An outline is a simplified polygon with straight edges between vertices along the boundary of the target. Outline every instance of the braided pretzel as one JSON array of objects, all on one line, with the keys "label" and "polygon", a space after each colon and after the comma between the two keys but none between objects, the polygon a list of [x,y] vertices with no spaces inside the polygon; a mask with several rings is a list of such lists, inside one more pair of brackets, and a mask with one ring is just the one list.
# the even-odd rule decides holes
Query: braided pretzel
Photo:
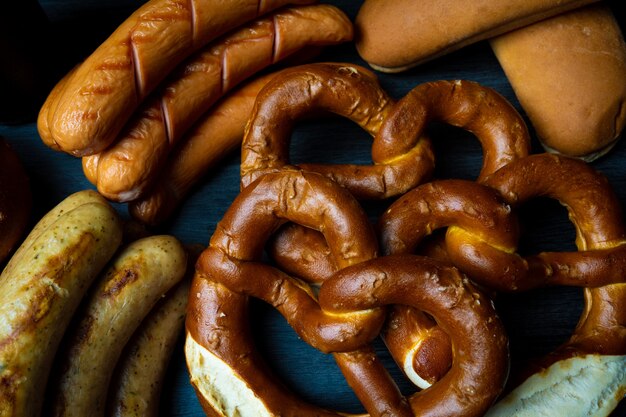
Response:
[{"label": "braided pretzel", "polygon": [[[442,318],[445,328],[455,333],[455,365],[441,382],[429,392],[418,393],[406,400],[390,382],[390,377],[383,372],[382,379],[371,379],[384,370],[368,345],[382,327],[382,305],[369,307],[355,305],[355,311],[350,311],[341,284],[325,292],[325,283],[321,286],[329,311],[319,307],[306,287],[279,270],[258,262],[266,238],[283,223],[291,221],[322,231],[340,268],[362,265],[376,256],[376,239],[365,215],[349,192],[319,174],[286,170],[279,173],[269,173],[242,190],[219,224],[207,248],[198,261],[187,322],[186,354],[192,380],[205,410],[212,415],[229,415],[229,406],[236,406],[239,413],[255,415],[341,415],[306,404],[287,392],[272,378],[255,351],[245,324],[246,300],[249,295],[261,298],[278,308],[302,338],[320,350],[332,352],[366,407],[374,415],[411,415],[432,410],[439,413],[445,407],[452,416],[463,406],[472,416],[481,414],[498,395],[506,379],[508,354],[506,337],[490,302],[469,284],[458,271],[415,257],[416,262],[399,258],[369,265],[378,272],[387,271],[390,278],[378,288],[376,295],[381,303],[402,302],[412,303]],[[236,400],[216,390],[225,386],[237,389],[240,395]],[[355,300],[366,304],[373,283],[369,283]],[[358,384],[356,372],[364,372],[373,392]],[[352,275],[334,280],[339,284],[352,281]],[[362,271],[367,278],[378,278],[365,267]],[[360,274],[362,269],[356,268],[350,274]]]}]

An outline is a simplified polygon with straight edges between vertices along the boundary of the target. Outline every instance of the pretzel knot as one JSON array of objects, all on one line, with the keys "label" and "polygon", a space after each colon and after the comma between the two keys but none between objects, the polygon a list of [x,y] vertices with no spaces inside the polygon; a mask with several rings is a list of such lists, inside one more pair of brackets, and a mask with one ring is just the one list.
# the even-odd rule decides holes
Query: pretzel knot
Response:
[{"label": "pretzel knot", "polygon": [[[550,367],[564,360],[593,355],[596,359],[583,359],[584,365],[565,365],[550,368],[555,380],[568,378],[568,372],[579,366],[605,373],[609,382],[598,401],[609,404],[612,397],[619,398],[623,393],[626,382],[623,377],[608,371],[609,367],[626,365],[626,306],[626,237],[620,203],[605,177],[582,161],[549,154],[538,154],[512,161],[484,179],[482,184],[457,180],[437,181],[418,187],[395,201],[380,219],[381,250],[384,255],[414,252],[422,240],[436,229],[446,227],[445,246],[451,262],[482,286],[501,291],[519,291],[548,286],[567,285],[584,287],[585,304],[582,316],[570,339],[536,364],[536,370]],[[578,252],[549,252],[523,257],[516,252],[519,232],[513,215],[522,204],[536,197],[554,198],[565,206],[575,227]],[[535,381],[520,387],[518,407],[526,398],[537,394],[539,384]],[[509,415],[510,409],[498,407],[490,415]]]},{"label": "pretzel knot", "polygon": [[[513,161],[485,179],[483,185],[459,180],[436,181],[416,188],[395,201],[380,219],[381,246],[384,254],[413,252],[424,237],[437,229],[446,227],[446,249],[453,263],[480,284],[499,291],[520,291],[547,286],[562,285],[594,287],[623,282],[626,269],[626,245],[619,201],[603,176],[583,162],[541,153]],[[554,198],[566,206],[577,233],[578,252],[550,252],[523,257],[516,252],[519,235],[514,209],[529,199],[542,196]]]},{"label": "pretzel knot", "polygon": [[[334,182],[319,174],[290,170],[277,173],[267,173],[241,191],[218,225],[208,247],[198,260],[187,319],[187,335],[185,351],[192,382],[208,415],[262,415],[337,416],[345,414],[320,409],[297,398],[272,376],[255,349],[249,332],[247,306],[249,296],[260,298],[277,308],[305,341],[325,352],[331,352],[365,407],[373,415],[460,415],[481,415],[500,393],[508,372],[508,347],[503,328],[490,301],[471,285],[458,270],[418,256],[377,258],[377,240],[367,217],[351,194]],[[437,318],[454,342],[454,362],[449,372],[434,386],[404,399],[374,353],[370,343],[379,333],[385,318],[385,305],[404,302],[427,311]],[[318,299],[306,284],[260,261],[264,243],[272,233],[287,220],[322,232],[340,270],[321,284]]]},{"label": "pretzel knot", "polygon": [[379,199],[401,194],[429,177],[434,167],[433,156],[430,141],[421,135],[410,139],[400,146],[398,142],[378,135],[381,125],[393,107],[394,102],[380,86],[374,74],[365,68],[351,64],[319,63],[299,66],[289,69],[271,81],[258,94],[242,143],[241,181],[244,187],[264,173],[277,170],[289,165],[289,150],[290,136],[295,122],[305,117],[323,112],[330,112],[349,118],[373,136],[372,155],[373,165],[362,165],[344,164],[330,165],[306,163],[298,166],[303,169],[323,173],[348,189],[359,199]]}]

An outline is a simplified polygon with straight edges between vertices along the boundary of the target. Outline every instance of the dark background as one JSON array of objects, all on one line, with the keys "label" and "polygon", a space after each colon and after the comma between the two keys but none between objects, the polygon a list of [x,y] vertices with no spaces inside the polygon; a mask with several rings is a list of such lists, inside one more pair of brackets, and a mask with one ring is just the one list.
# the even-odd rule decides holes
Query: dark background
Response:
[{"label": "dark background", "polygon": [[[89,54],[134,10],[144,2],[137,0],[43,0],[39,3],[24,1],[6,5],[0,17],[0,135],[6,138],[20,156],[30,176],[34,197],[33,224],[45,213],[72,192],[93,187],[83,176],[80,160],[51,150],[41,142],[34,123],[38,109],[53,84],[70,68]],[[272,367],[300,395],[317,404],[343,411],[362,412],[362,408],[340,374],[330,356],[319,353],[302,342],[279,314],[259,303],[255,303],[259,348],[264,351]],[[501,316],[509,331],[514,367],[531,357],[545,354],[566,340],[576,324],[582,308],[582,293],[579,289],[556,288],[500,297],[496,300]],[[486,42],[480,42],[401,74],[379,74],[382,86],[397,99],[421,82],[441,79],[469,79],[494,88],[512,102],[525,118],[508,82]],[[234,154],[206,176],[170,223],[155,231],[173,234],[186,243],[199,243],[206,245],[217,223],[238,192],[239,156]],[[313,122],[302,122],[295,131],[292,143],[292,160],[296,162],[305,160],[370,163],[370,137],[346,120],[331,118]],[[530,253],[546,250],[575,250],[573,228],[563,207],[551,200],[539,200],[524,206],[521,215],[524,233],[520,250]],[[475,179],[482,161],[481,147],[471,134],[446,126],[435,126],[432,132],[437,158],[436,177]],[[181,342],[175,354],[163,395],[163,416],[204,416],[189,382]],[[626,142],[622,141],[607,155],[592,165],[608,177],[622,203],[626,206]],[[317,60],[343,61],[366,65],[357,54],[352,43],[327,49]],[[414,389],[401,378],[397,368],[391,364],[381,342],[376,345],[406,394]],[[360,5],[359,1],[337,0],[332,2],[354,19]],[[373,221],[390,202],[365,205]],[[614,414],[626,416],[626,405],[622,404]],[[125,205],[117,204],[120,214],[128,218]],[[624,25],[624,14],[616,10],[620,25]],[[534,152],[543,152],[533,136]]]}]

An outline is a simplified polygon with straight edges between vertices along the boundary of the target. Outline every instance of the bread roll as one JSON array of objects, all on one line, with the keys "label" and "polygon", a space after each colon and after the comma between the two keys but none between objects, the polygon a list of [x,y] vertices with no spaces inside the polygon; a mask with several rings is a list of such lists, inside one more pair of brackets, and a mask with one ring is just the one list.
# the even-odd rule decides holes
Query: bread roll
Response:
[{"label": "bread roll", "polygon": [[610,8],[602,3],[581,8],[528,26],[492,39],[490,43],[535,131],[546,150],[591,161],[605,154],[615,145],[626,122],[626,44],[617,22]]},{"label": "bread roll", "polygon": [[455,0],[365,0],[355,19],[356,45],[361,57],[375,69],[386,72],[399,72],[448,53],[475,42],[483,40],[593,2],[595,0],[510,0],[505,2],[488,0],[474,0],[470,2]]}]

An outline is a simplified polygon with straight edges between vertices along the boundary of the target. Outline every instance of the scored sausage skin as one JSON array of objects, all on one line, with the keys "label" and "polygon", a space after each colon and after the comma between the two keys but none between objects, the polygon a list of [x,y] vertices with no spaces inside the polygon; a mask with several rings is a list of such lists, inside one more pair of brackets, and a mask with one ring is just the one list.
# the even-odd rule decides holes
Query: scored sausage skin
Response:
[{"label": "scored sausage skin", "polygon": [[210,44],[176,68],[163,86],[139,110],[124,128],[113,145],[103,152],[87,157],[83,164],[87,178],[96,185],[100,193],[112,201],[126,202],[138,198],[154,183],[170,152],[184,137],[189,128],[223,96],[241,82],[270,65],[282,61],[305,48],[336,44],[351,40],[354,32],[349,18],[337,8],[329,5],[314,5],[286,8],[244,26]]},{"label": "scored sausage skin", "polygon": [[51,97],[52,103],[45,105],[47,118],[38,118],[39,131],[45,143],[54,143],[55,148],[77,156],[83,156],[101,151],[113,142],[125,123],[136,108],[179,62],[212,40],[232,29],[265,13],[289,3],[306,4],[313,0],[275,0],[271,1],[249,0],[231,0],[228,8],[220,0],[151,0],[139,8],[120,25],[74,72],[64,83],[63,87]]}]

